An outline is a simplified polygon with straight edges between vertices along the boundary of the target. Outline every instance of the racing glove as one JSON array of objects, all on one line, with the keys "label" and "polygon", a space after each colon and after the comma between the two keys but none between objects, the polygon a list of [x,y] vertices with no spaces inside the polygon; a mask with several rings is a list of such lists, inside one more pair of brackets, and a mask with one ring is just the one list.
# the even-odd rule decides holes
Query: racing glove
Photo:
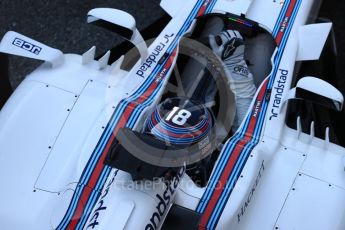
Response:
[{"label": "racing glove", "polygon": [[243,39],[241,35],[238,31],[234,30],[228,30],[221,32],[218,36],[210,35],[209,38],[209,43],[213,51],[218,56],[222,59],[224,63],[227,68],[227,77],[229,88],[234,92],[236,101],[236,114],[234,123],[231,130],[235,131],[238,129],[246,115],[256,91],[256,88],[253,80],[253,76],[248,67],[244,58],[244,53],[245,47]]}]

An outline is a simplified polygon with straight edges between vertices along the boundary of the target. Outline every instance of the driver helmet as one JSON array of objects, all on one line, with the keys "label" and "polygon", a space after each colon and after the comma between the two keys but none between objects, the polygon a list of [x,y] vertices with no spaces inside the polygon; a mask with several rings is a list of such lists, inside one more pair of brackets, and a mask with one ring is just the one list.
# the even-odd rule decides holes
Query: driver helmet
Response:
[{"label": "driver helmet", "polygon": [[200,160],[210,155],[213,149],[212,142],[212,137],[213,119],[211,111],[206,106],[191,99],[180,97],[176,97],[174,98],[168,98],[156,107],[148,118],[145,125],[145,132],[149,133],[157,139],[162,141],[169,145],[173,145],[179,148],[187,148],[189,154],[198,154]]}]

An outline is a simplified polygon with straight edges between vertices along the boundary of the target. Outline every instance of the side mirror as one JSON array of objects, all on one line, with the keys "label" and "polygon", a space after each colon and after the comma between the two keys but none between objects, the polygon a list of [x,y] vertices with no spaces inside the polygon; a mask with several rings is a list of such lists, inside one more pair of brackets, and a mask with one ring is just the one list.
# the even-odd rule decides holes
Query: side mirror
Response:
[{"label": "side mirror", "polygon": [[297,84],[295,88],[291,89],[287,98],[285,101],[292,99],[300,99],[312,102],[313,103],[318,104],[337,111],[342,111],[343,108],[344,98],[341,92],[333,86],[327,82],[317,78],[313,77],[305,77],[300,79]]},{"label": "side mirror", "polygon": [[107,8],[97,8],[89,11],[87,18],[87,22],[101,27],[116,33],[133,43],[139,51],[142,61],[146,60],[148,56],[148,49],[146,44],[142,36],[136,27],[136,22],[133,16],[123,11],[115,9]]}]

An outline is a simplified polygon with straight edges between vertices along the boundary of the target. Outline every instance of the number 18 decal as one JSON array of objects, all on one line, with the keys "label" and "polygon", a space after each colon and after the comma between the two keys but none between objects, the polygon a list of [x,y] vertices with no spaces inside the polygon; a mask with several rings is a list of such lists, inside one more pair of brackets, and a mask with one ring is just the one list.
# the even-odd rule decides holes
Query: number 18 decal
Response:
[{"label": "number 18 decal", "polygon": [[177,125],[183,126],[185,124],[192,114],[188,110],[182,109],[181,109],[178,107],[174,107],[172,111],[169,114],[165,120],[168,121],[170,121],[172,117],[172,122]]}]

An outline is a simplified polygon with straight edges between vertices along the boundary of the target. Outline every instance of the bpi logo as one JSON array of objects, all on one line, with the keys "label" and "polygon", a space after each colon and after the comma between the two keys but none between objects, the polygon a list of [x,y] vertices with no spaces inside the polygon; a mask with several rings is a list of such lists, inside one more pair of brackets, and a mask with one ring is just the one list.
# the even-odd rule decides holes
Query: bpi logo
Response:
[{"label": "bpi logo", "polygon": [[32,53],[36,55],[39,55],[42,49],[42,48],[25,41],[19,38],[15,38],[12,44],[23,49]]}]

